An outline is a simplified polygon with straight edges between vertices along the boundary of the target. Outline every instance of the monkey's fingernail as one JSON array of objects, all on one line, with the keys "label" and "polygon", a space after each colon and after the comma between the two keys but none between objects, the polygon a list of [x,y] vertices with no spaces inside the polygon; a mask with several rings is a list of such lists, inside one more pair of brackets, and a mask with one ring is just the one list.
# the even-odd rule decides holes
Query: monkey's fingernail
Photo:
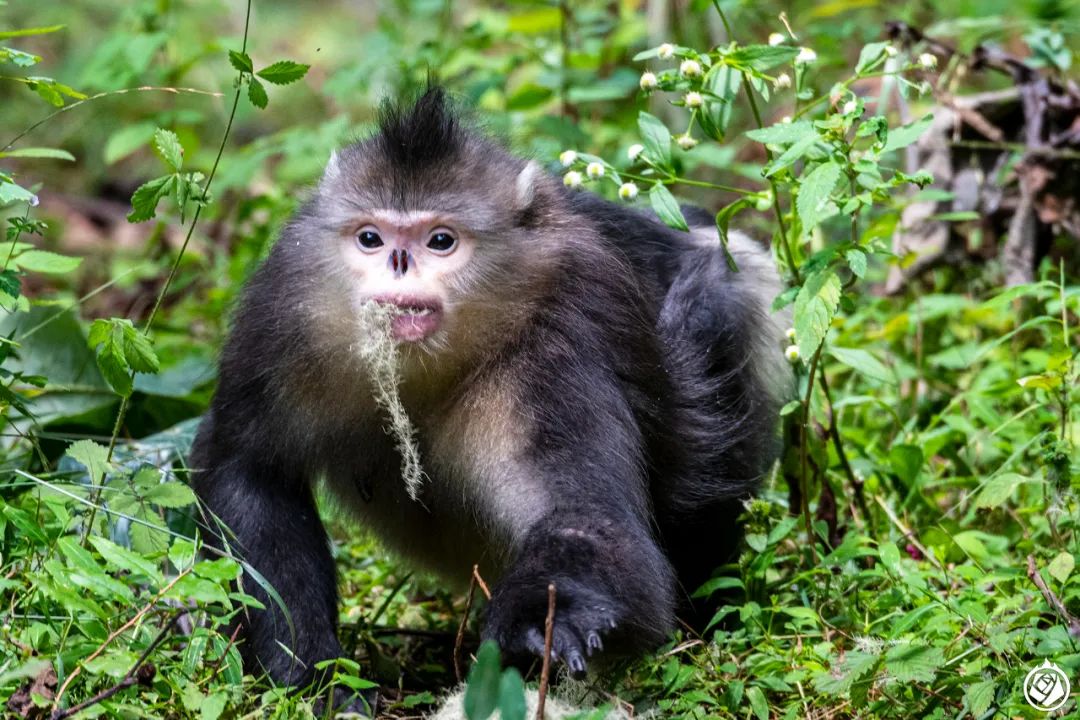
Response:
[{"label": "monkey's fingernail", "polygon": [[608,625],[610,629],[614,629],[618,626],[617,625],[616,621],[613,619],[609,619],[608,621]]},{"label": "monkey's fingernail", "polygon": [[568,661],[568,664],[572,672],[577,675],[584,674],[586,666],[584,660],[579,653],[574,652],[570,657]]},{"label": "monkey's fingernail", "polygon": [[593,651],[602,651],[603,647],[601,639],[598,633],[592,630],[587,637],[587,645],[588,653],[591,657]]}]

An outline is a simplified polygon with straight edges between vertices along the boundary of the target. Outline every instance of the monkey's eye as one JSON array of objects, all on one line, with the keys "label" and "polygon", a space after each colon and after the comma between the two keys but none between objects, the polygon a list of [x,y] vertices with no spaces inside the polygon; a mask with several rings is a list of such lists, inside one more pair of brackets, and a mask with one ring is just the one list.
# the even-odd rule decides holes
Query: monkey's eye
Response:
[{"label": "monkey's eye", "polygon": [[381,238],[376,232],[370,231],[361,231],[357,236],[357,240],[362,249],[369,250],[373,250],[383,246],[383,242]]},{"label": "monkey's eye", "polygon": [[452,235],[446,232],[436,232],[431,235],[426,246],[434,252],[440,254],[447,254],[453,250],[457,243],[457,239]]}]

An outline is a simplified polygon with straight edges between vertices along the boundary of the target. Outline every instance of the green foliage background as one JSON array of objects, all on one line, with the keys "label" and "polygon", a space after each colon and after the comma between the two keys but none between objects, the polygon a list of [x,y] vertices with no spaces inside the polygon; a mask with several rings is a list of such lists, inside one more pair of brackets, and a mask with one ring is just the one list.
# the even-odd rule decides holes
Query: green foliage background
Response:
[{"label": "green foliage background", "polygon": [[[1072,77],[1080,19],[1075,5],[1057,0],[884,4],[872,0],[651,3],[637,0],[479,3],[407,0],[384,3],[102,2],[0,3],[0,211],[8,234],[0,285],[0,406],[5,424],[0,460],[0,697],[21,701],[8,712],[60,716],[86,701],[81,717],[298,717],[313,706],[244,675],[226,622],[250,600],[231,581],[262,582],[233,558],[199,559],[192,495],[178,470],[213,387],[214,363],[237,292],[335,148],[367,130],[381,98],[421,87],[431,71],[513,148],[611,197],[633,197],[676,227],[682,222],[675,196],[718,212],[717,222],[769,238],[790,286],[777,302],[793,309],[792,357],[800,396],[785,408],[788,454],[747,512],[748,536],[740,560],[698,592],[722,598],[714,624],[702,638],[681,631],[661,652],[599,678],[585,701],[673,717],[1039,717],[1020,689],[1027,671],[1047,658],[1078,678],[1080,591],[1078,576],[1077,343],[1080,308],[1075,241],[1058,237],[1032,284],[1003,290],[1000,264],[939,268],[890,297],[880,289],[894,258],[889,242],[903,206],[930,177],[900,173],[902,148],[917,139],[939,69],[919,65],[924,48],[881,45],[885,19],[899,18],[967,52],[980,42],[997,43],[1057,77]],[[336,666],[338,681],[360,690],[380,686],[390,715],[418,716],[454,681],[450,650],[466,601],[396,564],[327,507],[342,584],[345,657]],[[466,703],[473,718],[497,707],[516,716],[522,685],[482,649]],[[962,94],[1008,85],[1002,77],[976,73],[949,89]],[[914,123],[875,101],[899,84]],[[656,90],[640,91],[645,70],[656,74]],[[800,46],[814,49],[814,62],[798,62]],[[689,131],[698,145],[683,150],[678,139]]]}]

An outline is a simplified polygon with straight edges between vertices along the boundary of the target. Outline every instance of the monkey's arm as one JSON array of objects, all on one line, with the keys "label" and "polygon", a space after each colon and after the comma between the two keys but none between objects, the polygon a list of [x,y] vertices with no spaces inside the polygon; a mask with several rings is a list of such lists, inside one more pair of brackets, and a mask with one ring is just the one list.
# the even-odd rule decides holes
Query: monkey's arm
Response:
[{"label": "monkey's arm", "polygon": [[[507,654],[516,658],[542,654],[548,583],[556,584],[557,600],[553,653],[577,674],[584,672],[586,658],[605,644],[619,652],[641,651],[661,644],[674,625],[674,581],[672,570],[651,532],[643,439],[624,387],[611,369],[576,358],[561,357],[531,365],[555,370],[534,375],[531,390],[537,422],[533,468],[549,491],[550,511],[528,531],[509,570],[494,591],[484,635],[496,639]],[[547,347],[566,347],[559,343],[548,343]]]},{"label": "monkey's arm", "polygon": [[[243,588],[266,606],[265,610],[250,609],[240,618],[243,642],[240,646],[247,667],[257,673],[261,666],[276,682],[304,686],[314,679],[314,663],[342,655],[336,635],[337,605],[336,575],[326,534],[318,515],[309,483],[270,450],[257,457],[253,450],[236,448],[233,439],[218,436],[212,414],[203,423],[192,457],[195,489],[208,511],[207,543],[222,549],[226,547],[250,564],[275,589],[287,609],[289,616],[254,577],[245,574]],[[215,525],[215,517],[229,529],[223,531]],[[292,657],[282,646],[290,648]]]}]

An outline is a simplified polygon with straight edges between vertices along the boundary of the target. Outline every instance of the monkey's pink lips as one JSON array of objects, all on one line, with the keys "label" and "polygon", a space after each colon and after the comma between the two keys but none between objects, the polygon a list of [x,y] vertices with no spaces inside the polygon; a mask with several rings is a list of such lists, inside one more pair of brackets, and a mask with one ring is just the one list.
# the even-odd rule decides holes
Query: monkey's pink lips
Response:
[{"label": "monkey's pink lips", "polygon": [[375,299],[381,303],[393,306],[397,312],[391,323],[391,328],[394,339],[407,342],[418,342],[425,339],[435,333],[441,325],[442,317],[442,306],[438,299],[407,297],[383,297]]}]

